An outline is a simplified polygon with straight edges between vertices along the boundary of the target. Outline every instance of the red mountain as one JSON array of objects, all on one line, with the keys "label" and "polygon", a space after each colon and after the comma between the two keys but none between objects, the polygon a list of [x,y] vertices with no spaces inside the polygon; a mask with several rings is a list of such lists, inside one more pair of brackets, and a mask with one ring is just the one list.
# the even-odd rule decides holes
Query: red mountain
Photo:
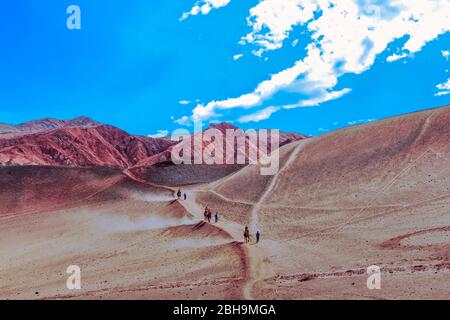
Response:
[{"label": "red mountain", "polygon": [[[147,137],[131,135],[121,129],[108,125],[101,124],[84,116],[71,120],[45,119],[27,122],[16,126],[2,125],[0,135],[0,164],[9,166],[20,165],[64,166],[75,167],[112,167],[124,169],[133,168],[144,170],[132,170],[136,173],[145,171],[156,164],[171,164],[171,153],[176,142],[165,139],[158,139]],[[305,138],[306,136],[290,133],[280,133],[280,145]],[[209,127],[217,129],[225,134],[227,130],[240,130],[226,122]],[[249,141],[245,153],[245,159],[248,159],[249,149],[258,147]],[[203,150],[209,143],[203,142],[202,150],[192,150],[192,157]],[[223,146],[227,150],[234,149],[237,156],[237,143],[231,146]],[[197,138],[202,133],[191,136]],[[189,143],[187,141],[183,141],[179,144]]]},{"label": "red mountain", "polygon": [[[98,166],[127,168],[150,156],[162,152],[174,143],[164,139],[156,139],[130,135],[124,131],[109,125],[96,125],[85,118],[79,118],[73,121],[32,122],[22,126],[31,131],[40,130],[36,133],[15,135],[0,139],[0,164],[7,165],[41,165],[87,167]],[[54,125],[63,127],[51,130]],[[77,124],[85,124],[81,126],[73,127]]]},{"label": "red mountain", "polygon": [[42,132],[62,128],[87,127],[96,126],[102,124],[94,120],[86,117],[80,117],[70,120],[61,120],[50,118],[46,118],[38,120],[29,121],[18,125],[0,124],[0,138],[11,137],[26,134]]},{"label": "red mountain", "polygon": [[[237,131],[242,129],[224,122],[219,124],[212,124],[210,127],[201,133],[193,134],[190,138],[180,142],[181,145],[177,145],[177,149],[186,144],[191,143],[191,162],[195,158],[196,154],[201,153],[203,154],[204,150],[210,143],[203,141],[201,150],[196,150],[194,147],[194,142],[196,138],[203,140],[201,136],[208,129],[218,129],[225,137],[228,130],[229,130],[233,133],[238,133]],[[161,153],[154,155],[147,159],[143,160],[135,166],[137,167],[142,167],[151,166],[155,164],[170,161],[172,152],[175,146],[171,146],[166,150]],[[308,138],[308,136],[294,133],[280,132],[279,141],[280,147],[289,143]],[[224,147],[223,154],[228,150],[233,150],[235,158],[236,160],[238,154],[243,152],[238,147],[236,139],[232,145],[227,145],[224,141]],[[258,145],[254,143],[246,136],[246,147],[244,156],[247,163],[249,158],[250,149],[257,149]],[[270,144],[270,137],[269,135],[267,150],[270,154],[272,147]]]},{"label": "red mountain", "polygon": [[80,117],[70,120],[61,120],[49,118],[42,119],[40,120],[36,120],[20,124],[15,127],[24,132],[39,132],[44,131],[61,128],[80,127],[84,127],[95,126],[100,125],[100,123],[92,119],[85,117]]}]

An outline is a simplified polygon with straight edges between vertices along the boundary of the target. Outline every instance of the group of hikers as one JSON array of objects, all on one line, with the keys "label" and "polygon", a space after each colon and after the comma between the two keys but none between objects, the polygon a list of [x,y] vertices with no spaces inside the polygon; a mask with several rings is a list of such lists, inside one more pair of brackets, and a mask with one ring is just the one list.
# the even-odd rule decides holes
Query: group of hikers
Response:
[{"label": "group of hikers", "polygon": [[[244,232],[244,238],[246,243],[249,243],[250,241],[250,236],[251,238],[250,232],[248,227],[246,225]],[[256,243],[260,243],[259,242],[261,236],[261,234],[258,230],[255,235],[256,239]]]},{"label": "group of hikers", "polygon": [[[182,195],[182,193],[180,189],[178,189],[177,194],[178,199],[180,199]],[[184,200],[187,200],[187,194],[185,193],[183,194]]]},{"label": "group of hikers", "polygon": [[[204,220],[209,222],[210,224],[212,217],[212,213],[211,209],[206,206],[204,212]],[[219,219],[219,215],[216,211],[214,215],[215,223],[218,223]]]},{"label": "group of hikers", "polygon": [[[213,216],[211,208],[207,207],[206,205],[204,212],[204,220],[210,223],[211,223],[212,216]],[[244,239],[246,243],[250,242],[251,235],[248,226],[246,226],[244,230]],[[186,193],[182,193],[180,189],[178,189],[177,194],[178,199],[182,199],[181,198],[183,194],[184,200],[187,200],[187,195]],[[256,243],[259,243],[261,235],[261,234],[258,230],[255,235],[256,239]],[[219,219],[219,213],[216,211],[214,214],[214,219],[215,223],[218,223]]]}]

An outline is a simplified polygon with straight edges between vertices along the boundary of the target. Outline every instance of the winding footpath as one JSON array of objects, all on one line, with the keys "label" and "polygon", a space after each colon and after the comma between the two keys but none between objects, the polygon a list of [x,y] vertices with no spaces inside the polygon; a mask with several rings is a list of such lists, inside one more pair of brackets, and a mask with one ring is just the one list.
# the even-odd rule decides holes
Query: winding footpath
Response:
[{"label": "winding footpath", "polygon": [[[244,226],[234,222],[229,221],[221,217],[219,223],[214,225],[228,233],[235,241],[240,243],[245,255],[246,263],[246,268],[245,283],[243,287],[243,298],[247,300],[256,300],[253,294],[255,287],[258,283],[275,275],[272,269],[270,258],[262,246],[252,243],[246,244],[242,241],[243,237]],[[261,207],[271,193],[277,185],[279,176],[289,168],[303,149],[307,141],[301,141],[294,149],[286,162],[272,178],[268,186],[265,190],[263,194],[253,206],[250,216],[250,229],[256,232],[258,224],[258,217]],[[197,201],[197,192],[207,190],[198,190],[191,187],[183,190],[187,196],[187,200],[177,200],[193,217],[200,220],[204,220],[204,209]],[[127,170],[123,173],[135,180],[152,186],[169,190],[173,193],[176,200],[178,188],[159,185],[138,179]],[[211,187],[208,191],[220,196]],[[226,199],[233,202],[232,199]]]},{"label": "winding footpath", "polygon": [[[270,276],[266,271],[265,265],[269,264],[270,261],[267,256],[264,250],[255,244],[246,244],[242,243],[244,226],[228,221],[222,217],[220,220],[215,226],[227,232],[233,239],[241,244],[246,260],[246,268],[245,283],[243,289],[243,298],[249,300],[254,300],[252,293],[253,288],[255,283]],[[186,190],[187,200],[179,200],[179,203],[191,214],[196,218],[203,220],[203,209],[196,200],[196,190]]]}]

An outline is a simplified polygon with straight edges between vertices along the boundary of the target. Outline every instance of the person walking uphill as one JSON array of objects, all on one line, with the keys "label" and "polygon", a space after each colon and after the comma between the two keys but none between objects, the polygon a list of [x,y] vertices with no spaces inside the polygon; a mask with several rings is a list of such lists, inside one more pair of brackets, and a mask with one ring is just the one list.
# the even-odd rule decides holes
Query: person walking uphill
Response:
[{"label": "person walking uphill", "polygon": [[218,212],[216,212],[214,216],[215,220],[215,223],[218,223],[219,217]]},{"label": "person walking uphill", "polygon": [[244,238],[246,243],[250,242],[250,235],[249,231],[248,226],[246,226],[244,232]]},{"label": "person walking uphill", "polygon": [[259,231],[257,231],[256,236],[256,243],[259,243],[260,237],[261,235]]},{"label": "person walking uphill", "polygon": [[209,210],[207,206],[206,205],[204,212],[204,220],[207,221],[208,219],[208,214]]},{"label": "person walking uphill", "polygon": [[179,188],[177,194],[178,199],[180,199],[182,194],[181,195],[181,191]]},{"label": "person walking uphill", "polygon": [[208,209],[207,217],[209,224],[211,222],[212,214],[212,213],[211,209]]}]

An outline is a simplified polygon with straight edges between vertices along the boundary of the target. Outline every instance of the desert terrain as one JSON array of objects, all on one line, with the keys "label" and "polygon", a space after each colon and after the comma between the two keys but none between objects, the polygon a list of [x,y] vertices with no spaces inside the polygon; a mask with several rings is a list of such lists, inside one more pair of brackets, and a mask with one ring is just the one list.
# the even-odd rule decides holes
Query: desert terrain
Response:
[{"label": "desert terrain", "polygon": [[[42,130],[42,122],[6,129],[0,136],[0,234],[0,299],[449,299],[450,287],[450,107],[443,107],[346,128],[315,137],[297,136],[286,141],[280,149],[280,170],[274,176],[261,176],[258,165],[235,166],[173,165],[155,162],[173,143],[167,140],[144,139],[82,118],[82,123],[51,122]],[[66,289],[66,268],[71,265],[81,266],[82,290]],[[377,265],[381,270],[381,290],[367,289],[367,267]],[[219,222],[204,222],[203,212],[205,205],[220,213]],[[243,242],[244,226],[249,226],[252,237],[249,244]],[[180,188],[188,199],[178,199],[176,193]],[[255,243],[255,231],[261,231],[261,242]]]}]

